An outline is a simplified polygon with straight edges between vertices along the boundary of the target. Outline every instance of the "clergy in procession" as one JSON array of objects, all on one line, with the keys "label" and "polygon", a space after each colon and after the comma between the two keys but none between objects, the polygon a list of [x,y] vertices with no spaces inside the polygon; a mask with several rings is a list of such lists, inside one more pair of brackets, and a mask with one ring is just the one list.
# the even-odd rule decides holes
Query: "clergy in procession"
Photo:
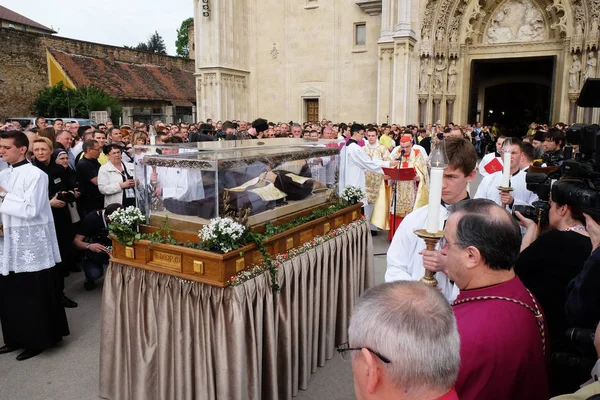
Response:
[{"label": "clergy in procession", "polygon": [[[351,128],[351,136],[347,143],[342,149],[340,153],[340,164],[339,195],[341,196],[345,187],[351,185],[359,188],[366,193],[365,171],[369,171],[383,175],[382,167],[393,167],[398,165],[398,160],[393,160],[387,161],[370,159],[366,152],[358,145],[358,141],[362,141],[365,131],[364,125],[359,124],[353,124]],[[367,204],[366,196],[362,200],[363,204]]]},{"label": "clergy in procession", "polygon": [[547,375],[548,336],[544,313],[536,299],[515,274],[513,267],[519,255],[521,243],[520,228],[516,221],[507,211],[487,199],[472,199],[457,204],[448,219],[439,245],[441,254],[447,259],[443,271],[460,288],[460,293],[452,305],[456,318],[461,344],[461,363],[455,387],[460,400],[478,400],[487,399],[506,400],[544,400],[550,398]]},{"label": "clergy in procession", "polygon": [[[391,152],[391,158],[400,160],[397,171],[392,172],[388,181],[388,189],[387,204],[384,205],[388,219],[386,227],[389,227],[388,236],[388,241],[392,240],[393,236],[404,217],[414,210],[428,204],[428,180],[429,176],[423,155],[419,149],[415,149],[412,139],[410,135],[403,135],[398,146]],[[375,216],[374,224],[383,229],[380,216],[379,218],[382,203],[381,199],[375,206],[378,211],[374,212]],[[394,196],[394,187],[396,192]]]},{"label": "clergy in procession", "polygon": [[[435,276],[438,282],[438,287],[448,300],[453,300],[458,293],[458,289],[441,270],[445,263],[446,258],[437,251],[427,251],[425,242],[414,233],[415,229],[426,229],[428,214],[428,206],[423,206],[413,211],[405,217],[394,235],[387,254],[387,268],[385,276],[385,282],[401,280],[419,280],[425,275],[425,266],[438,271]],[[448,166],[444,171],[442,187],[442,205],[439,216],[439,231],[443,229],[451,207],[461,201],[469,198],[467,187],[468,183],[472,181],[476,173],[475,168],[477,160],[477,155],[474,147],[468,140],[461,138],[449,138],[444,140],[448,159]]]},{"label": "clergy in procession", "polygon": [[0,156],[10,166],[0,173],[0,214],[3,232],[0,238],[0,321],[5,345],[0,348],[0,354],[9,353],[19,349],[24,350],[17,356],[17,360],[26,360],[53,346],[69,333],[68,323],[62,303],[62,292],[59,273],[55,267],[61,260],[48,194],[48,176],[42,171],[26,160],[29,141],[26,135],[18,130],[0,133]]},{"label": "clergy in procession", "polygon": [[478,170],[480,174],[484,177],[495,172],[502,171],[503,167],[502,152],[502,148],[504,141],[506,137],[502,135],[497,138],[496,144],[496,151],[491,153],[486,154],[482,159],[479,165]]},{"label": "clergy in procession", "polygon": [[474,198],[485,198],[493,201],[497,204],[511,209],[516,204],[525,204],[529,205],[538,200],[537,193],[527,190],[526,179],[526,172],[521,169],[524,157],[522,150],[522,142],[517,138],[510,138],[510,177],[508,178],[509,186],[513,191],[503,191],[497,188],[503,186],[503,176],[505,172],[501,171],[490,174],[483,179],[480,184]]},{"label": "clergy in procession", "polygon": [[[380,188],[383,183],[383,175],[367,171],[365,172],[366,186],[367,202],[364,206],[366,218],[370,222],[375,202],[380,191]],[[367,137],[368,143],[363,149],[372,160],[377,160],[386,161],[390,160],[390,151],[378,141],[377,132],[376,128],[369,128],[367,131]],[[370,223],[371,234],[376,235],[377,233],[377,227]]]}]

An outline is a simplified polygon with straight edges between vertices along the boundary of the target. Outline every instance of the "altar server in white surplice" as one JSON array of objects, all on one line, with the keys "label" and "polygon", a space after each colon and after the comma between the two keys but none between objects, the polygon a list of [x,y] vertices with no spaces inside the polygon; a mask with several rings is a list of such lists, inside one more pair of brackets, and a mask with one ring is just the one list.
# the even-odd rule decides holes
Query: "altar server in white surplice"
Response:
[{"label": "altar server in white surplice", "polygon": [[521,169],[523,160],[522,144],[520,140],[513,138],[512,141],[510,177],[509,184],[513,190],[510,192],[502,192],[497,188],[501,186],[503,173],[502,171],[493,173],[484,177],[479,186],[474,198],[485,198],[493,201],[499,205],[511,209],[515,204],[520,205],[526,204],[530,205],[538,199],[537,193],[527,190],[526,183],[526,171]]},{"label": "altar server in white surplice", "polygon": [[61,261],[48,194],[48,176],[38,168],[28,162],[25,158],[29,143],[27,136],[18,130],[0,134],[0,157],[9,164],[8,168],[0,172],[0,215],[2,223],[3,234],[0,238],[0,317],[5,345],[0,348],[0,354],[8,353],[19,349],[25,349],[17,356],[17,360],[23,360],[36,356],[44,350],[53,346],[69,333],[66,316],[62,303],[62,291],[59,285],[59,277],[55,265]]},{"label": "altar server in white surplice", "polygon": [[352,186],[359,187],[365,193],[365,197],[361,201],[367,205],[366,192],[365,171],[369,171],[383,175],[382,167],[393,167],[399,164],[397,160],[386,161],[378,160],[372,160],[362,148],[356,143],[363,140],[365,129],[363,125],[357,124],[353,124],[351,128],[351,137],[342,149],[340,153],[341,159],[340,161],[339,192],[340,197],[346,186]]}]

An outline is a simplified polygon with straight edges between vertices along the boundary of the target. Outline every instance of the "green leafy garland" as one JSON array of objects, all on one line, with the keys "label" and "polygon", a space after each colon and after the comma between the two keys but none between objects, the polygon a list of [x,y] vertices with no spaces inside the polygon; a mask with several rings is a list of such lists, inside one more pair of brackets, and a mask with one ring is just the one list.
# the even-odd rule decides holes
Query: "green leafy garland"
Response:
[{"label": "green leafy garland", "polygon": [[328,217],[340,210],[348,207],[348,203],[339,203],[320,209],[314,210],[308,215],[304,217],[299,217],[292,220],[286,223],[280,225],[274,226],[271,222],[267,222],[265,228],[265,235],[267,238],[294,228],[314,220],[324,217]]},{"label": "green leafy garland", "polygon": [[[346,202],[341,203],[334,204],[324,208],[315,210],[308,215],[303,217],[299,217],[280,225],[275,226],[271,222],[267,222],[265,226],[265,233],[263,234],[247,230],[242,241],[246,245],[254,243],[261,254],[263,258],[263,266],[260,271],[268,269],[271,279],[271,283],[273,291],[278,292],[280,288],[277,282],[278,273],[278,269],[281,263],[275,260],[267,250],[264,244],[270,237],[323,217],[328,217],[350,205]],[[177,245],[198,250],[207,250],[202,243],[194,243],[190,242],[186,243],[179,242],[171,236],[171,229],[166,218],[158,230],[150,234],[143,234],[140,238],[148,240],[153,243]],[[240,256],[243,256],[243,252],[240,252]]]}]

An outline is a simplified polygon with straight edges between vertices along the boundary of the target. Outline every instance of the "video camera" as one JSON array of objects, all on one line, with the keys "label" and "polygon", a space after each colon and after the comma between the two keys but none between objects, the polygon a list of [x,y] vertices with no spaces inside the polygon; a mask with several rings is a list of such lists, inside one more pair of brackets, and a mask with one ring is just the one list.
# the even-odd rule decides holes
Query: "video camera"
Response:
[{"label": "video camera", "polygon": [[[568,205],[572,207],[578,207],[585,213],[593,217],[595,221],[600,221],[600,126],[596,124],[592,125],[575,124],[567,129],[566,136],[566,145],[564,149],[564,157],[554,163],[551,158],[545,167],[530,167],[526,176],[527,189],[537,194],[539,199],[530,206],[513,206],[513,212],[518,211],[525,217],[536,221],[542,224],[548,224],[549,202],[553,184],[560,179],[562,183],[555,189],[560,191],[561,197],[569,199]],[[600,107],[600,98],[596,95],[600,90],[600,79],[588,79],[583,87],[577,104],[582,107]]]}]

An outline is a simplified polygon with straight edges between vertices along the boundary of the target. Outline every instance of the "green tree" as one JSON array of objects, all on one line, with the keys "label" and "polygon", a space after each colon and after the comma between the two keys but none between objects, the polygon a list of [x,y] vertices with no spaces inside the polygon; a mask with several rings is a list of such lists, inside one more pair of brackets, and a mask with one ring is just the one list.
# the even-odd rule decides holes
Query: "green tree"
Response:
[{"label": "green tree", "polygon": [[181,27],[177,31],[177,39],[175,43],[176,47],[176,55],[187,58],[189,58],[190,48],[189,50],[188,31],[189,27],[194,23],[193,17],[189,17],[191,18],[186,19],[181,23]]},{"label": "green tree", "polygon": [[141,42],[135,46],[124,46],[125,48],[134,50],[141,51],[151,52],[163,55],[167,55],[166,46],[164,40],[156,30],[154,34],[150,35],[147,42]]},{"label": "green tree", "polygon": [[166,46],[163,38],[159,35],[157,31],[155,31],[155,33],[150,36],[148,40],[148,51],[150,51],[158,54],[165,55],[167,54],[166,50]]},{"label": "green tree", "polygon": [[[110,110],[113,117],[120,114],[122,107],[118,99],[108,94],[98,87],[92,86],[83,86],[77,89],[73,89],[66,87],[63,81],[59,81],[56,85],[42,89],[34,101],[32,109],[35,115],[50,117],[58,117],[89,118],[89,111],[99,111]],[[74,110],[71,116],[68,110]]]}]

